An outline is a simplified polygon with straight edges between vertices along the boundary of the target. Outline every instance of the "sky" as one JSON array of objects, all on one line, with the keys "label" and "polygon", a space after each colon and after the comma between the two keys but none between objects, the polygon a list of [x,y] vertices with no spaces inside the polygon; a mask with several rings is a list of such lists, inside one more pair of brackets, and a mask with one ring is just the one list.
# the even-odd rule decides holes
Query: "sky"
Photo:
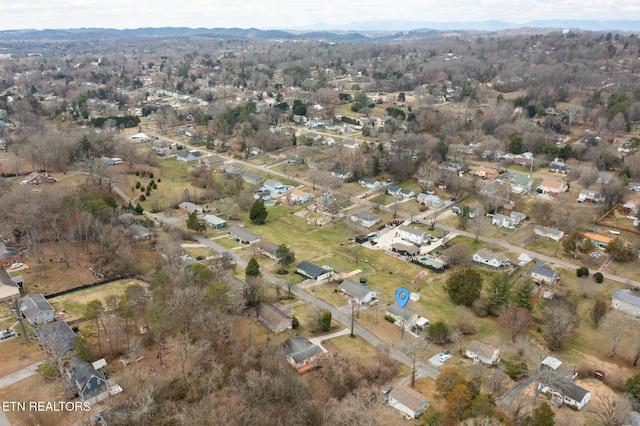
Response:
[{"label": "sky", "polygon": [[92,27],[109,28],[176,27],[207,28],[222,27],[295,29],[319,23],[342,25],[356,22],[391,21],[455,22],[496,20],[519,24],[534,20],[555,19],[588,20],[640,20],[640,0],[458,0],[454,1],[432,0],[405,0],[398,2],[387,0],[359,0],[355,1],[333,0],[310,1],[254,0],[192,0],[186,1],[164,0],[34,0],[0,0],[0,30],[19,29],[54,29]]}]

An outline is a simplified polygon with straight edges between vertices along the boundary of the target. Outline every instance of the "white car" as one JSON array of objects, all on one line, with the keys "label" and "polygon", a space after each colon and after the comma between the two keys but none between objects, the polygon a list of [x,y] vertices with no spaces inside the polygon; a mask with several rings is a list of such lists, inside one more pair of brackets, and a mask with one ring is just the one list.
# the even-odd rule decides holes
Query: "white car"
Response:
[{"label": "white car", "polygon": [[442,363],[446,363],[450,358],[451,360],[452,356],[449,352],[449,350],[446,350],[446,349],[439,353],[439,361]]},{"label": "white car", "polygon": [[16,269],[21,267],[24,265],[21,263],[13,263],[10,268],[11,269]]}]

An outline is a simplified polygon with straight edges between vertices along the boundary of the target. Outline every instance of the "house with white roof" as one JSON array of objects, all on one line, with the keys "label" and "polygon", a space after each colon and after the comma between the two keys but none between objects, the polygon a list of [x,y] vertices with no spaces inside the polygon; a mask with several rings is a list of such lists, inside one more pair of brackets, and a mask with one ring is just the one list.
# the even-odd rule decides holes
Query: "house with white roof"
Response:
[{"label": "house with white roof", "polygon": [[381,219],[380,216],[370,214],[365,211],[360,211],[351,214],[350,217],[351,221],[358,223],[367,228],[371,227],[380,222]]},{"label": "house with white roof", "polygon": [[606,200],[600,191],[591,189],[585,189],[587,188],[581,190],[578,197],[576,201],[579,202],[603,203]]},{"label": "house with white roof", "polygon": [[483,343],[473,340],[469,344],[465,352],[465,357],[472,359],[476,363],[480,362],[487,365],[493,365],[497,364],[500,360],[500,350],[492,347]]},{"label": "house with white roof", "polygon": [[558,241],[563,238],[564,232],[555,228],[545,226],[537,225],[534,228],[534,234],[540,236],[551,239],[555,241]]},{"label": "house with white roof", "polygon": [[427,232],[420,228],[414,227],[413,228],[405,225],[400,225],[396,230],[396,235],[403,240],[407,241],[419,246],[428,241],[430,241],[431,238]]},{"label": "house with white roof", "polygon": [[[542,373],[540,375],[541,380],[538,382],[537,387],[543,393],[551,395],[553,403],[559,406],[563,404],[569,405],[578,410],[582,409],[590,400],[591,392],[574,383],[571,371],[564,367],[562,362],[553,356],[548,356],[541,362],[540,369]],[[544,374],[545,369],[554,372],[554,374]]]}]

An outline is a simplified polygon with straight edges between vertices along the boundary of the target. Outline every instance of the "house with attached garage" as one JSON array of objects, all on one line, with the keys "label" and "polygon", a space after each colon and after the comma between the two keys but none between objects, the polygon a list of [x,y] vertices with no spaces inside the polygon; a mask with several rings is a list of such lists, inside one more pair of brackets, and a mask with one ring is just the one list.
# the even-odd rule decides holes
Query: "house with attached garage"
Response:
[{"label": "house with attached garage", "polygon": [[619,310],[634,316],[635,317],[640,317],[640,297],[637,292],[629,289],[619,289],[613,292],[612,297],[611,305],[613,309]]},{"label": "house with attached garage", "polygon": [[514,218],[510,216],[506,216],[502,214],[495,214],[492,218],[492,224],[498,226],[499,228],[503,228],[502,227],[511,229],[515,228],[517,224],[515,219]]},{"label": "house with attached garage", "polygon": [[186,151],[182,150],[178,150],[175,152],[175,156],[179,161],[186,162],[191,162],[199,160],[201,157],[200,151],[196,150]]},{"label": "house with attached garage", "polygon": [[314,368],[318,365],[317,362],[323,353],[322,348],[302,336],[293,336],[285,341],[283,345],[285,357],[289,364],[293,367],[300,373],[306,372]]},{"label": "house with attached garage", "polygon": [[555,180],[549,180],[545,179],[539,184],[538,188],[542,194],[549,196],[554,196],[558,194],[567,190],[567,185],[563,182]]},{"label": "house with attached garage", "polygon": [[541,263],[537,263],[529,269],[527,273],[531,278],[535,282],[539,284],[555,284],[560,278],[557,272],[548,266]]},{"label": "house with attached garage", "polygon": [[484,248],[479,251],[473,255],[473,261],[477,263],[489,266],[494,269],[497,269],[510,266],[510,262],[507,256],[503,253],[497,254],[486,248]]},{"label": "house with attached garage", "polygon": [[398,192],[398,194],[397,195],[405,199],[408,199],[415,196],[416,195],[415,192],[412,191],[408,189],[405,189],[401,188]]},{"label": "house with attached garage", "polygon": [[511,188],[511,192],[517,194],[522,194],[527,192],[531,190],[533,182],[533,179],[526,176],[514,176],[510,182]]},{"label": "house with attached garage", "polygon": [[386,193],[390,195],[395,196],[399,195],[401,188],[395,185],[388,185],[386,189]]},{"label": "house with attached garage", "polygon": [[18,304],[20,312],[29,322],[32,325],[42,325],[54,321],[54,309],[44,297],[42,294],[29,294],[19,299]]},{"label": "house with attached garage", "polygon": [[493,365],[497,364],[500,360],[500,350],[492,347],[483,343],[473,340],[469,344],[465,352],[465,357],[472,359],[476,363],[480,362],[487,365]]},{"label": "house with attached garage", "polygon": [[232,226],[227,232],[228,237],[236,240],[242,244],[251,244],[258,243],[262,240],[260,236],[245,229],[237,226]]},{"label": "house with attached garage", "polygon": [[431,195],[423,193],[419,193],[416,198],[418,202],[424,205],[433,207],[438,208],[444,206],[445,204],[444,200],[435,195]]},{"label": "house with attached garage", "polygon": [[535,235],[551,239],[555,241],[558,241],[564,237],[564,232],[555,228],[548,227],[544,226],[536,225],[534,228],[534,233]]},{"label": "house with attached garage", "polygon": [[357,304],[362,305],[370,303],[375,300],[377,296],[377,292],[363,284],[357,283],[351,280],[345,280],[339,285],[338,289],[340,293],[349,297],[350,297],[353,302]]},{"label": "house with attached garage", "polygon": [[315,264],[307,261],[303,261],[298,264],[296,271],[297,273],[305,277],[313,280],[320,281],[330,278],[333,272],[333,269],[327,266],[322,267]]},{"label": "house with attached garage", "polygon": [[340,178],[344,180],[351,178],[353,175],[351,172],[336,168],[331,171],[332,176]]},{"label": "house with attached garage", "polygon": [[279,195],[284,194],[294,189],[294,187],[283,184],[276,180],[272,179],[267,179],[263,184],[263,186],[259,189],[262,191],[270,191],[274,195]]},{"label": "house with attached garage", "polygon": [[469,174],[475,176],[479,177],[486,180],[494,180],[498,178],[499,174],[498,170],[491,168],[484,167],[478,166],[470,166],[469,169]]},{"label": "house with attached garage", "polygon": [[406,225],[400,225],[396,231],[396,235],[403,240],[407,241],[419,246],[431,240],[431,238],[427,232],[422,229],[417,227],[413,228]]},{"label": "house with attached garage", "polygon": [[551,396],[551,402],[558,406],[565,404],[569,405],[580,411],[590,400],[591,393],[574,382],[573,372],[563,366],[563,362],[552,356],[547,356],[541,363],[539,370],[539,381],[537,385],[538,390]]},{"label": "house with attached garage", "polygon": [[570,170],[568,166],[564,163],[559,161],[552,161],[550,164],[549,171],[558,174],[568,174]]},{"label": "house with attached garage", "polygon": [[416,419],[429,408],[430,400],[415,390],[403,385],[395,385],[388,394],[388,404],[392,407],[413,419]]}]

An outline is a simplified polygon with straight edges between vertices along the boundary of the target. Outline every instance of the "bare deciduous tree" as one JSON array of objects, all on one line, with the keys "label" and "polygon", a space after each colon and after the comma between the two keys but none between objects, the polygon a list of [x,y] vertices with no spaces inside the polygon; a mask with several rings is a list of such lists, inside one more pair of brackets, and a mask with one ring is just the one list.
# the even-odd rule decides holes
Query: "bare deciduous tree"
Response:
[{"label": "bare deciduous tree", "polygon": [[628,320],[625,314],[617,310],[613,310],[606,315],[602,324],[602,327],[606,334],[611,340],[611,345],[609,353],[609,357],[614,357],[620,343],[627,333],[627,328],[623,326]]}]

